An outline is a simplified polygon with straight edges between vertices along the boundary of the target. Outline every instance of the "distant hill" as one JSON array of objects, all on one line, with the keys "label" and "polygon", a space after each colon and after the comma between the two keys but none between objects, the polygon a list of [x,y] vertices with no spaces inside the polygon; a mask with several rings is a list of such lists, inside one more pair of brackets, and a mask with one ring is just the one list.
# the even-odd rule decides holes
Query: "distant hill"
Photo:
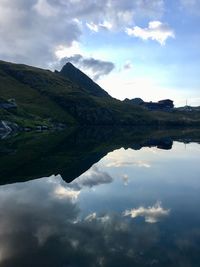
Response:
[{"label": "distant hill", "polygon": [[[128,102],[124,102],[111,97],[109,94],[82,72],[69,63],[64,66],[60,72],[55,72],[21,64],[15,64],[3,61],[0,61],[0,121],[8,122],[7,124],[8,128],[12,128],[12,123],[15,123],[14,128],[19,125],[20,129],[34,129],[41,125],[43,128],[61,125],[153,125],[157,126],[164,125],[189,125],[200,124],[200,116],[198,111],[195,116],[187,113],[183,114],[178,111],[171,113],[156,111],[151,112],[142,107]],[[0,132],[4,130],[4,124],[0,124]]]}]

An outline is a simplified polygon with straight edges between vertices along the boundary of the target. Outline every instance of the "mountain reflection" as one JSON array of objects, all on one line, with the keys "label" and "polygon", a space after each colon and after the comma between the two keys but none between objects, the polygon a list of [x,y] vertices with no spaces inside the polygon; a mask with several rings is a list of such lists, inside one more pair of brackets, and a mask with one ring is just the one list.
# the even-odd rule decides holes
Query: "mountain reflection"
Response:
[{"label": "mountain reflection", "polygon": [[[200,138],[200,134],[199,130],[194,131],[190,130],[171,130],[165,131],[152,129],[118,128],[106,127],[102,128],[96,127],[91,128],[71,129],[65,132],[34,134],[29,133],[6,139],[0,141],[0,183],[4,184],[29,180],[41,177],[60,174],[65,181],[70,182],[90,168],[93,164],[97,162],[109,152],[122,147],[138,150],[144,147],[155,147],[167,150],[171,149],[174,141],[189,142],[194,141],[199,142]],[[143,164],[142,162],[137,164]]]}]

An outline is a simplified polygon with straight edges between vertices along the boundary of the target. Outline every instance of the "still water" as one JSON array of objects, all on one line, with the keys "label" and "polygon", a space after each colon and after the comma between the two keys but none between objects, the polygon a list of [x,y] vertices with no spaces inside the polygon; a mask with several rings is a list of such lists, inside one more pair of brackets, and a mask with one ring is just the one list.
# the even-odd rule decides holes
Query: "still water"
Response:
[{"label": "still water", "polygon": [[95,266],[118,267],[129,266],[190,267],[200,266],[200,145],[196,143],[190,143],[186,144],[175,141],[171,149],[162,149],[155,147],[143,147],[139,150],[119,148],[111,151],[70,183],[65,182],[59,174],[25,182],[2,185],[0,189],[0,266],[5,267],[57,266],[64,267]]}]

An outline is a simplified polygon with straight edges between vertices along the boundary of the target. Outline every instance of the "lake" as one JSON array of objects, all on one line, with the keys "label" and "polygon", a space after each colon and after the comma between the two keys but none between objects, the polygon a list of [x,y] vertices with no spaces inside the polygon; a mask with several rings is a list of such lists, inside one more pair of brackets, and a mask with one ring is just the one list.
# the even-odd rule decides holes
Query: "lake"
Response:
[{"label": "lake", "polygon": [[120,267],[127,266],[191,267],[200,266],[200,155],[199,132],[183,131],[151,131],[141,132],[129,129],[122,130],[110,129],[84,131],[84,129],[67,133],[51,134],[46,133],[34,135],[18,136],[1,141],[0,160],[0,175],[1,179],[0,194],[0,267],[27,266],[59,266],[63,267],[92,266]]}]

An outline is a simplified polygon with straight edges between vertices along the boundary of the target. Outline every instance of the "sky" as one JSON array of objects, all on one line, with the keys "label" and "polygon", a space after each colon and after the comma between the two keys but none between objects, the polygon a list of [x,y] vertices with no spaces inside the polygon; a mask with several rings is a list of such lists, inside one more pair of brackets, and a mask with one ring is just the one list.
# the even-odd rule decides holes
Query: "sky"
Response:
[{"label": "sky", "polygon": [[200,0],[106,0],[102,1],[97,0],[0,0],[0,60],[21,63],[52,70],[61,68],[65,63],[69,61],[88,75],[114,97],[120,99],[140,97],[146,101],[155,101],[167,98],[174,100],[176,106],[182,106],[186,104],[194,106],[200,105],[200,27]]}]

